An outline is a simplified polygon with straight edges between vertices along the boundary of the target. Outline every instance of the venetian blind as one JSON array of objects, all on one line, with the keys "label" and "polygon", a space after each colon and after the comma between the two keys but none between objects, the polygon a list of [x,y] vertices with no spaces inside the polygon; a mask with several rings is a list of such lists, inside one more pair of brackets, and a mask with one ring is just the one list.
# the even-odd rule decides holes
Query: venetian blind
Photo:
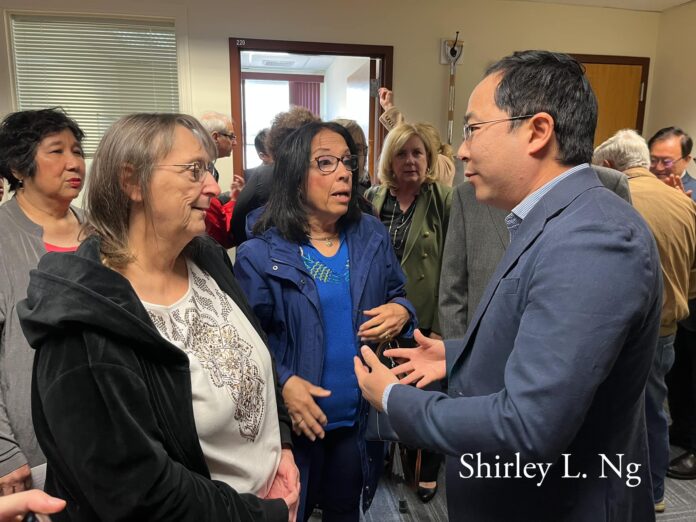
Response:
[{"label": "venetian blind", "polygon": [[83,144],[87,156],[92,154],[105,130],[121,116],[135,112],[179,112],[179,98],[175,31],[173,23],[146,21],[16,15],[11,17],[11,34],[14,60],[16,96],[20,110],[61,107],[80,125],[87,136]]}]

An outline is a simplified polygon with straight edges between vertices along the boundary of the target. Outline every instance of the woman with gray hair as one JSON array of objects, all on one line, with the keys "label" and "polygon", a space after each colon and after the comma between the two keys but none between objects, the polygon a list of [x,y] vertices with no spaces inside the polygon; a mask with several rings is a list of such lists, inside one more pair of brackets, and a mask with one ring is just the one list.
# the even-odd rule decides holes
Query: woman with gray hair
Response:
[{"label": "woman with gray hair", "polygon": [[196,119],[181,114],[136,114],[122,118],[106,132],[94,156],[86,207],[88,220],[87,237],[74,255],[46,255],[32,274],[27,297],[18,307],[24,333],[36,353],[33,374],[33,416],[36,433],[48,460],[47,492],[67,500],[67,508],[55,520],[294,521],[299,479],[290,448],[290,423],[277,384],[273,361],[257,323],[232,274],[225,250],[205,236],[205,210],[219,190],[210,173],[215,145]]}]

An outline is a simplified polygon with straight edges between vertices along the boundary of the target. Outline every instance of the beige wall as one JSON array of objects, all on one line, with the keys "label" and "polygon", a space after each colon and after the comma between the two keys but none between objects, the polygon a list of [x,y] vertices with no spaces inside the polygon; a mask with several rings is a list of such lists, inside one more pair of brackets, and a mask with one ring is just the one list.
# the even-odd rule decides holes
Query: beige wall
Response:
[{"label": "beige wall", "polygon": [[696,88],[696,42],[692,35],[696,19],[696,1],[666,11],[660,16],[657,56],[653,85],[653,102],[650,112],[649,124],[645,128],[645,136],[648,138],[661,128],[668,126],[682,127],[687,133],[696,138],[696,97],[694,93]]},{"label": "beige wall", "polygon": [[[622,10],[491,0],[390,0],[386,1],[356,0],[341,3],[323,0],[258,0],[254,2],[233,0],[185,0],[126,2],[109,0],[0,0],[0,9],[165,17],[175,19],[180,37],[180,55],[182,75],[182,110],[197,114],[205,110],[230,111],[228,37],[262,38],[328,42],[359,43],[394,46],[394,85],[396,102],[410,120],[430,120],[446,135],[448,67],[439,63],[439,41],[459,30],[464,42],[463,65],[457,67],[456,103],[454,145],[458,145],[461,124],[470,92],[488,63],[517,49],[541,48],[574,53],[648,56],[654,65],[661,14]],[[12,110],[10,82],[5,73],[9,68],[5,33],[0,39],[0,115]],[[221,162],[222,186],[229,184],[230,159]],[[646,124],[650,125],[652,89],[649,89]],[[696,9],[690,7],[689,16],[696,19]]]}]

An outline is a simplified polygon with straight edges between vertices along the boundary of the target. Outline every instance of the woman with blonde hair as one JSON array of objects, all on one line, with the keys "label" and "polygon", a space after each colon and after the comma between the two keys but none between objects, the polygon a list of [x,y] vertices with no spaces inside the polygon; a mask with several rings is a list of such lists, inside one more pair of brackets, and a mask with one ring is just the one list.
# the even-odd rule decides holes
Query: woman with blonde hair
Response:
[{"label": "woman with blonde hair", "polygon": [[[432,125],[428,123],[421,123],[422,128],[424,135],[431,143],[431,148],[438,153],[437,161],[433,167],[435,179],[439,182],[452,188],[455,174],[454,151],[450,145],[442,141],[439,131]],[[406,122],[404,116],[398,108],[393,104],[393,91],[383,87],[379,89],[379,101],[381,106],[384,111],[379,119],[383,126],[389,131],[401,124]]]},{"label": "woman with blonde hair", "polygon": [[[438,153],[428,124],[412,124],[402,123],[392,130],[385,141],[379,164],[379,175],[382,185],[373,187],[366,192],[365,197],[373,204],[380,219],[387,229],[392,245],[406,277],[406,294],[416,310],[420,330],[424,335],[439,337],[441,332],[438,314],[438,291],[443,252],[450,211],[452,189],[436,181],[436,173],[434,168],[437,163]],[[433,498],[437,488],[436,480],[441,456],[423,450],[418,485],[418,496],[424,503]],[[418,459],[415,453],[412,457],[414,467]]]}]

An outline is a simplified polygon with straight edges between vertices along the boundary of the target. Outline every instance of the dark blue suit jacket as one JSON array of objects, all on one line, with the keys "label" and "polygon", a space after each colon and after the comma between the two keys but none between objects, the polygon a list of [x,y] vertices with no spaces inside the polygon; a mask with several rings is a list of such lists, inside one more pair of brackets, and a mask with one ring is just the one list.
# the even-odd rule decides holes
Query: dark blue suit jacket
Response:
[{"label": "dark blue suit jacket", "polygon": [[[448,505],[450,520],[495,521],[654,521],[644,416],[644,388],[657,340],[662,296],[659,257],[649,228],[631,206],[601,185],[592,169],[584,169],[561,181],[544,196],[524,220],[484,292],[464,339],[446,342],[449,396],[397,384],[388,398],[389,418],[403,441],[416,446],[432,448],[448,455]],[[510,463],[507,475],[523,475],[525,463],[553,464],[542,481],[539,468],[528,468],[534,478],[505,478],[503,463]],[[476,473],[486,477],[487,467],[478,465],[478,459],[490,465],[490,478],[475,478]]]}]

